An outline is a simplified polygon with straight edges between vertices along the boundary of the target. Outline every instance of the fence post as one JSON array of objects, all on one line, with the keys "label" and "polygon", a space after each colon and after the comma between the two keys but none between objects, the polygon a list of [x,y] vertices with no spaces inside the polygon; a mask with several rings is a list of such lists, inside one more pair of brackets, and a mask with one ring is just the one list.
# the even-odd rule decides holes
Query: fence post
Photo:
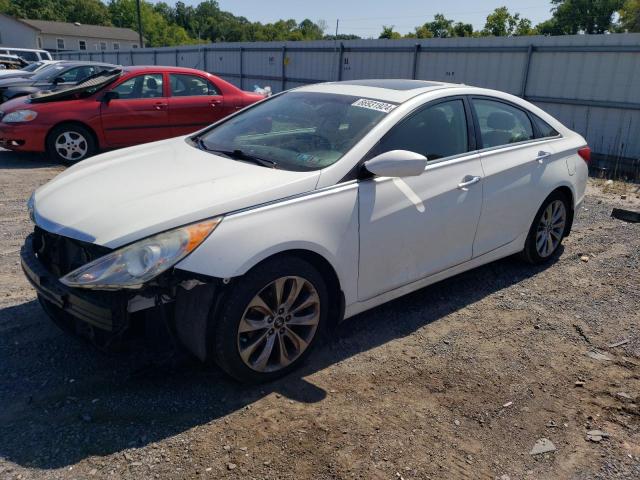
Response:
[{"label": "fence post", "polygon": [[243,89],[244,70],[243,66],[244,48],[240,46],[239,51],[239,65],[240,85],[240,89]]},{"label": "fence post", "polygon": [[175,51],[175,65],[176,67],[179,66],[179,51],[177,48]]},{"label": "fence post", "polygon": [[203,51],[203,69],[206,73],[208,71],[207,60],[207,47],[205,46],[202,51]]},{"label": "fence post", "polygon": [[342,81],[342,66],[344,54],[344,45],[341,41],[340,46],[338,62],[338,81]]},{"label": "fence post", "polygon": [[414,47],[413,59],[412,78],[412,79],[416,79],[417,75],[417,70],[419,54],[421,49],[421,44],[416,43]]},{"label": "fence post", "polygon": [[282,81],[281,90],[284,91],[286,86],[286,62],[285,64],[286,58],[286,46],[282,46],[282,66],[281,77]]},{"label": "fence post", "polygon": [[158,50],[154,49],[153,54],[153,59],[154,65],[157,65],[157,51]]},{"label": "fence post", "polygon": [[522,81],[520,95],[523,98],[525,98],[527,85],[530,66],[533,49],[533,45],[529,44],[526,58],[523,70],[522,77]]}]

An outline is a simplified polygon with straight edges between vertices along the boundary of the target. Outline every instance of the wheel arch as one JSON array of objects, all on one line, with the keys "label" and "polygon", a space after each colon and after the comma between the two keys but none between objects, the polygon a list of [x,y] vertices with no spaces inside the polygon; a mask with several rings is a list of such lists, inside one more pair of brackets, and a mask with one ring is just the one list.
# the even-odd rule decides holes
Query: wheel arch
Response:
[{"label": "wheel arch", "polygon": [[551,192],[547,198],[557,192],[561,193],[567,200],[570,208],[568,213],[567,224],[565,228],[565,236],[569,235],[572,229],[573,222],[575,214],[575,195],[571,187],[567,185],[560,185]]},{"label": "wheel arch", "polygon": [[80,126],[86,129],[92,136],[96,146],[96,150],[100,150],[100,140],[98,136],[96,131],[90,125],[85,122],[77,120],[65,120],[57,123],[52,126],[47,132],[45,139],[45,147],[47,146],[51,136],[52,132],[57,128],[64,125],[73,125]]},{"label": "wheel arch", "polygon": [[[329,320],[330,326],[334,326],[341,321],[344,315],[345,307],[345,296],[341,285],[340,278],[333,264],[324,256],[317,252],[310,249],[302,248],[291,248],[272,253],[259,260],[246,270],[245,274],[268,261],[279,258],[284,258],[290,256],[296,257],[307,262],[319,271],[325,281],[330,297],[330,301]],[[241,276],[236,279],[241,282]]]}]

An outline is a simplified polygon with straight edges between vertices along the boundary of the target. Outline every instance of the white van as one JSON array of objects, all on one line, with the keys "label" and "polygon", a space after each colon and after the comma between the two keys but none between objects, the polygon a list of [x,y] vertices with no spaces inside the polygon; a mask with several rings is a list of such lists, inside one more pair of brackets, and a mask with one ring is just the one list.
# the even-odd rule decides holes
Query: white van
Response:
[{"label": "white van", "polygon": [[0,47],[0,54],[16,55],[20,57],[29,62],[32,62],[44,60],[53,60],[49,51],[32,49],[14,48]]}]

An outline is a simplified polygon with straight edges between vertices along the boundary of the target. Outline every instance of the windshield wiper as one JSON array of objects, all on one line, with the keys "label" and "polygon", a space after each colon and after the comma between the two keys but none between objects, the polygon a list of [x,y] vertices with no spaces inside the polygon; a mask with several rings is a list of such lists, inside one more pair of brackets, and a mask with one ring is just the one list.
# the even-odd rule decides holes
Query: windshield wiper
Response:
[{"label": "windshield wiper", "polygon": [[214,153],[221,154],[230,158],[251,162],[261,166],[272,168],[277,168],[277,162],[257,156],[243,151],[239,149],[229,150],[212,149],[207,146],[202,139],[198,139],[198,145],[204,150]]}]

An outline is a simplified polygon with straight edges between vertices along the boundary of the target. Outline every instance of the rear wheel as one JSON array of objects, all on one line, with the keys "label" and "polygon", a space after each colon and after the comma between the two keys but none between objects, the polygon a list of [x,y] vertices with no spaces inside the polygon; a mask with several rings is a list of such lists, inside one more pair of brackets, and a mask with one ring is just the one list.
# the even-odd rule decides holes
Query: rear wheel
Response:
[{"label": "rear wheel", "polygon": [[95,154],[97,150],[97,145],[91,132],[86,128],[80,125],[70,124],[56,126],[50,133],[47,139],[47,152],[52,161],[68,164],[73,164],[78,162]]},{"label": "rear wheel", "polygon": [[319,337],[326,323],[328,295],[325,283],[320,273],[308,263],[296,257],[281,257],[257,267],[240,280],[238,285],[234,287],[217,318],[213,319],[215,357],[219,366],[229,374],[242,382],[253,383],[268,381],[285,375],[302,363]]},{"label": "rear wheel", "polygon": [[533,264],[543,263],[549,260],[557,251],[560,246],[562,241],[566,234],[569,220],[569,204],[565,195],[560,192],[554,192],[546,199],[538,211],[529,231],[522,254],[523,258],[527,261]]}]

